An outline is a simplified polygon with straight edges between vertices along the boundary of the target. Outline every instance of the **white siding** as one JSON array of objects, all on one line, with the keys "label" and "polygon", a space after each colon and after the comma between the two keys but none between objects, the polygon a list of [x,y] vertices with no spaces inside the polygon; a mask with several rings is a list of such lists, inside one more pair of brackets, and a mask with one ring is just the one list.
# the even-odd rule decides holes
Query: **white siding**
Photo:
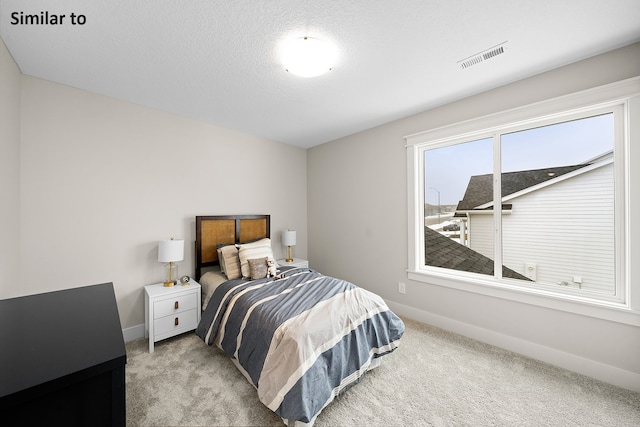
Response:
[{"label": "white siding", "polygon": [[493,228],[494,218],[493,214],[484,214],[473,214],[469,216],[468,227],[469,247],[475,251],[491,259],[494,259],[494,237]]},{"label": "white siding", "polygon": [[[525,263],[534,263],[537,267],[537,282],[549,284],[565,282],[575,287],[574,276],[582,279],[581,288],[612,294],[615,287],[613,163],[541,189],[525,194],[509,201],[513,206],[511,214],[503,216],[503,264],[520,274],[525,274]],[[472,224],[470,241],[473,249],[493,258],[493,254],[486,252],[489,244],[478,241],[491,235],[492,224],[489,216],[475,215]]]}]

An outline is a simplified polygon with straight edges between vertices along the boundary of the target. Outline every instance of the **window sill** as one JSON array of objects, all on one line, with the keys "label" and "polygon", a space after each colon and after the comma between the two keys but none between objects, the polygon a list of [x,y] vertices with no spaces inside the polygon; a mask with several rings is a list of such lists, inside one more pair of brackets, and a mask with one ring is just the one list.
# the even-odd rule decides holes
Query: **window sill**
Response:
[{"label": "window sill", "polygon": [[602,302],[588,299],[574,299],[574,297],[523,288],[518,288],[506,285],[497,284],[489,280],[480,280],[476,278],[469,278],[451,274],[420,271],[408,271],[408,278],[415,281],[501,299],[572,313],[634,326],[640,326],[640,311],[635,310],[623,304]]}]

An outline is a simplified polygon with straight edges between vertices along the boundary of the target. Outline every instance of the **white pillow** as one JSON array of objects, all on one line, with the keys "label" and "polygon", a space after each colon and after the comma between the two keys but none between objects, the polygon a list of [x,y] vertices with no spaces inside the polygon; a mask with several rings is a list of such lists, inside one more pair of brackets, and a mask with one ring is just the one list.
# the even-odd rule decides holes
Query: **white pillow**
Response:
[{"label": "white pillow", "polygon": [[276,267],[278,266],[273,255],[271,247],[271,242],[269,238],[265,238],[258,241],[250,243],[237,245],[241,269],[241,271],[243,278],[250,278],[251,276],[250,268],[248,262],[249,259],[256,259],[265,257],[269,260],[271,260],[275,263]]}]

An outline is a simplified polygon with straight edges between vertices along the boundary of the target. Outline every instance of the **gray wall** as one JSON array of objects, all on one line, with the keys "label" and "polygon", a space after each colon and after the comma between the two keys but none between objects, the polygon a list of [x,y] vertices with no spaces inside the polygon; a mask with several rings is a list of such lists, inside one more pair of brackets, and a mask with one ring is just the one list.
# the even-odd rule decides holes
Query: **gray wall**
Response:
[{"label": "gray wall", "polygon": [[20,223],[19,207],[20,201],[19,187],[20,177],[20,124],[19,120],[20,108],[20,71],[11,57],[3,41],[0,38],[0,199],[2,206],[0,210],[0,283],[7,283],[7,288],[0,293],[0,298],[18,295],[20,289],[14,285],[19,281]]},{"label": "gray wall", "polygon": [[[407,168],[404,136],[438,127],[640,75],[640,43],[467,98],[403,119],[312,148],[308,150],[308,195],[309,259],[313,266],[327,274],[345,278],[383,296],[397,311],[473,337],[505,347],[630,388],[640,389],[640,328],[633,326],[456,290],[407,279]],[[398,294],[398,282],[406,282],[406,294]],[[578,366],[585,360],[585,367]]]},{"label": "gray wall", "polygon": [[[298,230],[294,255],[303,258],[307,257],[306,212],[306,150],[299,148],[187,119],[163,112],[31,77],[16,75],[16,70],[5,71],[5,59],[11,59],[4,48],[2,78],[10,77],[11,100],[3,102],[2,120],[10,125],[9,138],[3,137],[2,171],[10,178],[0,184],[12,201],[9,211],[0,218],[3,237],[0,298],[37,293],[113,281],[123,328],[139,328],[144,322],[143,286],[159,282],[165,277],[162,265],[157,262],[157,241],[171,237],[185,238],[185,260],[179,264],[179,274],[194,274],[195,215],[270,214],[275,257],[284,256],[279,232],[288,228]],[[11,156],[5,159],[5,145]],[[4,235],[11,237],[5,245]]]}]

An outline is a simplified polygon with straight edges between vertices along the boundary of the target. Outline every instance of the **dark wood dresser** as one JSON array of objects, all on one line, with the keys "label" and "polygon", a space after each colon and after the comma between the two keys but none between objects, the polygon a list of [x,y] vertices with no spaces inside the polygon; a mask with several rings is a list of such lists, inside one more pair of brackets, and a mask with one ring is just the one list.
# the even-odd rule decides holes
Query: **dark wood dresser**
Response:
[{"label": "dark wood dresser", "polygon": [[0,422],[4,425],[105,425],[124,426],[126,422],[125,385],[126,351],[112,283],[96,285],[15,298],[0,301]]}]

